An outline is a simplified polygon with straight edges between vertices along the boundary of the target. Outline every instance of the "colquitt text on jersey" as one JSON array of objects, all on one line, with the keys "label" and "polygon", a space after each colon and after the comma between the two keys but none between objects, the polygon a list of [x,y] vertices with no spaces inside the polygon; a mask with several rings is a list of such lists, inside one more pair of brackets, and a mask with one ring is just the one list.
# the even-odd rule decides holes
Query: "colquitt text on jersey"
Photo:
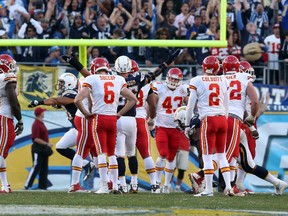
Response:
[{"label": "colquitt text on jersey", "polygon": [[213,77],[215,76],[203,76],[202,79],[202,81],[209,82],[217,82],[222,81],[222,77],[217,76]]}]

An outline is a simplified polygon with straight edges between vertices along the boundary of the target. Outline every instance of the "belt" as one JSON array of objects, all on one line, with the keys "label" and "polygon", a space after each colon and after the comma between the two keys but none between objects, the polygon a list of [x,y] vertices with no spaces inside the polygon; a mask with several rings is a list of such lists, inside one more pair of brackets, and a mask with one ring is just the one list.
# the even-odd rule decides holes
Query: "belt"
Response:
[{"label": "belt", "polygon": [[229,116],[233,118],[235,118],[242,122],[243,120],[238,116],[234,114],[230,113],[229,112]]}]

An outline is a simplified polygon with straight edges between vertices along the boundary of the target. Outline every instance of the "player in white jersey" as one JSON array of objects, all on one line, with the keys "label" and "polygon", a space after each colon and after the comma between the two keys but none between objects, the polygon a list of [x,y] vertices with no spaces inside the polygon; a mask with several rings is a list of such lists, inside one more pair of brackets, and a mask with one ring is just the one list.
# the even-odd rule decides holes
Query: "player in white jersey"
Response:
[{"label": "player in white jersey", "polygon": [[206,183],[206,187],[204,191],[194,196],[213,196],[213,189],[212,185],[214,170],[212,157],[215,151],[218,164],[226,185],[224,192],[227,196],[234,194],[231,188],[229,166],[225,152],[225,143],[227,135],[228,123],[227,124],[228,104],[228,94],[229,84],[225,76],[217,76],[220,66],[219,60],[213,56],[207,56],[202,63],[203,76],[198,76],[190,80],[190,92],[189,101],[186,110],[186,126],[185,133],[189,134],[191,130],[189,126],[197,100],[197,105],[200,121],[201,119],[201,131],[200,140],[202,148],[202,154],[204,165],[204,172]]},{"label": "player in white jersey", "polygon": [[[240,137],[240,165],[237,170],[237,174],[236,183],[234,187],[233,186],[234,193],[244,192],[251,193],[251,191],[247,190],[244,186],[244,180],[247,173],[253,174],[262,179],[269,182],[274,185],[275,189],[275,195],[282,195],[286,188],[288,188],[288,184],[285,182],[275,177],[265,168],[256,164],[254,160],[255,156],[256,144],[256,139],[260,138],[257,131],[255,132],[256,129],[252,130],[245,124],[242,124],[241,128]],[[266,96],[262,95],[260,102],[260,107],[256,116],[258,117],[263,114],[267,107],[270,97],[268,92]],[[249,73],[247,74],[253,75],[254,70],[248,62],[242,61],[240,64],[240,71],[244,73]],[[251,106],[249,98],[247,98],[246,109],[249,116],[251,112]],[[257,127],[255,121],[255,129]]]},{"label": "player in white jersey", "polygon": [[[151,188],[151,192],[155,192],[157,188],[156,181],[156,172],[155,165],[150,153],[149,136],[149,130],[147,126],[147,112],[146,108],[148,103],[150,113],[155,113],[156,105],[155,94],[153,94],[153,91],[150,84],[147,84],[143,87],[142,87],[138,94],[138,102],[136,106],[136,113],[137,133],[136,146],[140,154],[144,161],[144,163],[145,169],[150,179]],[[156,117],[150,114],[148,118],[153,119]]]},{"label": "player in white jersey", "polygon": [[176,155],[178,149],[181,132],[177,128],[177,124],[174,120],[174,113],[178,107],[182,106],[187,101],[188,97],[188,85],[180,85],[183,78],[182,71],[178,68],[172,68],[168,71],[165,83],[153,83],[153,90],[157,97],[156,118],[155,128],[156,130],[156,134],[155,138],[159,156],[158,157],[156,163],[156,178],[157,184],[161,183],[162,174],[165,166],[165,181],[161,193],[170,193],[170,182],[173,175],[174,171],[176,165],[174,159]]},{"label": "player in white jersey", "polygon": [[[105,193],[109,193],[108,186],[108,176],[107,174],[108,170],[106,158],[108,155],[110,174],[113,185],[113,191],[118,191],[118,167],[115,153],[116,137],[117,129],[116,125],[117,119],[121,117],[124,113],[135,105],[137,101],[136,96],[131,91],[126,88],[126,83],[125,79],[117,75],[108,75],[107,70],[98,70],[95,75],[88,76],[82,86],[81,90],[78,94],[75,100],[75,104],[88,120],[88,124],[86,130],[88,131],[88,135],[87,139],[91,142],[82,142],[84,137],[80,137],[80,142],[77,148],[77,154],[83,158],[87,156],[90,150],[94,146],[96,146],[98,157],[98,166],[100,178],[100,189],[96,193],[100,194]],[[91,110],[85,110],[82,100],[89,96],[91,93],[91,100],[92,106]],[[117,113],[117,109],[120,95],[122,95],[127,101],[123,109]]]},{"label": "player in white jersey", "polygon": [[232,182],[234,181],[237,161],[236,161],[239,155],[240,139],[240,128],[243,121],[244,114],[246,106],[246,96],[250,97],[251,109],[251,116],[247,119],[251,119],[254,123],[257,112],[259,108],[259,103],[255,88],[253,86],[250,75],[246,73],[240,73],[240,63],[238,59],[233,55],[229,55],[223,60],[222,64],[223,72],[229,82],[229,88],[230,86],[229,95],[229,100],[228,127],[226,145],[226,155],[228,162],[230,165],[230,177]]},{"label": "player in white jersey", "polygon": [[[0,193],[11,193],[12,191],[9,184],[7,180],[6,165],[6,160],[10,148],[13,144],[16,136],[20,135],[23,130],[23,124],[20,105],[17,96],[17,78],[16,74],[18,69],[16,61],[10,56],[6,54],[2,54],[0,57],[0,101],[1,99],[0,108],[0,170],[0,176],[2,187]],[[17,123],[14,130],[13,118],[15,117],[17,119]]]}]

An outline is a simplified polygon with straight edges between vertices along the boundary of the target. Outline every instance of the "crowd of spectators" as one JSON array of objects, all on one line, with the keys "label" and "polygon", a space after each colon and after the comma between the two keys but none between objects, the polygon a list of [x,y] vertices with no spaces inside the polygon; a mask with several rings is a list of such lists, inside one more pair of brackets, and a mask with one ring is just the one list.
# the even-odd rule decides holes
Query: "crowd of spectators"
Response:
[{"label": "crowd of spectators", "polygon": [[[131,39],[156,39],[163,40],[167,39],[198,40],[218,40],[220,35],[220,0],[6,0],[0,0],[0,38],[43,39],[51,38],[58,39],[116,39],[120,40]],[[177,60],[176,64],[185,65],[201,65],[204,58],[209,55],[217,55],[222,61],[228,54],[233,54],[242,59],[244,58],[243,49],[247,43],[256,42],[261,48],[261,58],[252,61],[252,65],[267,65],[273,76],[269,77],[270,83],[283,84],[288,72],[287,66],[288,58],[288,0],[227,0],[227,34],[228,48],[213,48],[205,47],[184,49],[183,55]],[[119,55],[126,55],[137,61],[141,65],[149,66],[163,63],[163,59],[167,54],[169,47],[128,47],[89,47],[87,51],[90,60],[99,56],[106,57],[112,64]],[[53,65],[63,62],[60,55],[65,53],[66,47],[0,47],[0,53],[9,53],[19,62],[44,62]],[[184,75],[192,71],[183,68]],[[282,60],[281,64],[267,62]],[[198,71],[193,71],[194,76]]]}]

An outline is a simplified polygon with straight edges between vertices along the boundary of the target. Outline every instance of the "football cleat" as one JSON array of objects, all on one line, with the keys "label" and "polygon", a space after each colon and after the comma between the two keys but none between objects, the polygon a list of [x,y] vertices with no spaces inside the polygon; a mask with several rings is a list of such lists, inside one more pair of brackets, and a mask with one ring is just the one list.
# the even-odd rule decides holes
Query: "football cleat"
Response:
[{"label": "football cleat", "polygon": [[12,193],[12,190],[10,185],[6,186],[8,187],[9,193]]},{"label": "football cleat", "polygon": [[108,193],[113,194],[121,194],[123,193],[119,190],[112,190]]},{"label": "football cleat", "polygon": [[108,190],[108,186],[104,187],[106,186],[102,187],[99,187],[101,188],[94,193],[97,194],[108,194],[111,192]]},{"label": "football cleat", "polygon": [[151,193],[160,193],[160,186],[157,184],[153,185],[151,185],[150,189]]},{"label": "football cleat", "polygon": [[213,192],[208,192],[204,191],[200,193],[194,195],[195,197],[199,197],[208,196],[209,197],[214,196]]},{"label": "football cleat", "polygon": [[130,188],[129,193],[138,193],[138,184],[130,184]]},{"label": "football cleat", "polygon": [[86,167],[83,167],[86,172],[86,174],[84,178],[82,179],[85,181],[89,179],[92,175],[92,173],[95,168],[95,164],[91,162],[90,162],[86,165],[84,166]]},{"label": "football cleat", "polygon": [[119,191],[123,194],[128,193],[128,187],[126,186],[119,186]]},{"label": "football cleat", "polygon": [[169,186],[165,185],[164,185],[161,191],[161,193],[168,194],[170,193],[170,189]]},{"label": "football cleat", "polygon": [[288,184],[285,182],[281,180],[280,179],[279,185],[275,186],[275,193],[273,194],[278,195],[282,195],[284,191],[288,188]]},{"label": "football cleat", "polygon": [[254,194],[254,192],[244,188],[244,190],[241,190],[235,185],[234,184],[233,188],[232,188],[235,195],[236,197],[238,193],[239,194],[243,193],[245,195]]},{"label": "football cleat", "polygon": [[197,173],[192,173],[188,174],[190,181],[192,185],[192,189],[194,190],[196,194],[198,194],[204,191],[205,189],[205,181],[203,177],[202,177]]},{"label": "football cleat", "polygon": [[81,183],[76,183],[78,184],[71,185],[69,189],[68,193],[91,193],[91,191],[86,190],[81,187],[80,184]]}]

